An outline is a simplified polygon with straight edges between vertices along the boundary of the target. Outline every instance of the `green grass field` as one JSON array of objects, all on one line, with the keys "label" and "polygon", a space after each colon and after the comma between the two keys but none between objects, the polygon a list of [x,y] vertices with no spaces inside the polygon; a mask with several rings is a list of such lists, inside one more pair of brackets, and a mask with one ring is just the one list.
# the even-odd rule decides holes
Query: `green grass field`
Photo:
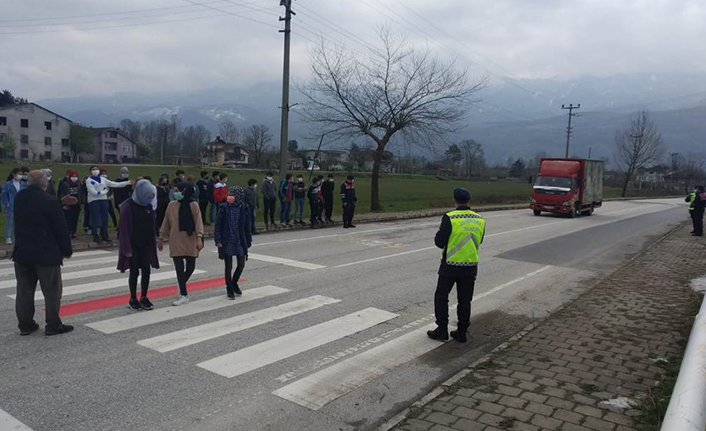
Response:
[{"label": "green grass field", "polygon": [[[469,189],[472,194],[472,205],[505,204],[525,203],[529,201],[530,184],[514,181],[460,181],[449,179],[439,179],[433,176],[413,175],[400,175],[390,174],[382,177],[380,181],[380,200],[384,212],[396,212],[423,209],[449,207],[453,205],[452,192],[455,187],[463,187]],[[161,174],[166,173],[173,179],[176,170],[181,169],[188,173],[198,175],[202,168],[198,166],[171,166],[133,165],[129,167],[131,177],[150,175],[155,182]],[[90,164],[55,164],[27,163],[21,165],[34,169],[49,167],[53,172],[56,183],[63,177],[68,169],[76,170],[82,178],[89,174]],[[370,204],[370,173],[355,174],[359,213],[369,212]],[[229,174],[228,184],[246,186],[248,179],[255,177],[261,184],[265,171],[223,169],[216,169]],[[5,179],[13,168],[20,165],[13,162],[0,163],[0,173]],[[110,180],[117,178],[121,165],[106,165]],[[606,198],[619,197],[620,189],[607,187],[603,193]],[[345,180],[347,174],[342,172],[334,173],[336,184],[336,193],[341,182]],[[0,225],[4,226],[5,213],[0,215]],[[340,209],[337,205],[334,209],[334,214],[340,216]],[[4,228],[0,228],[0,238],[4,241]],[[309,177],[309,173],[303,173],[307,183]],[[305,217],[308,217],[308,203],[305,212]],[[204,170],[211,171],[215,168],[211,167]]]}]

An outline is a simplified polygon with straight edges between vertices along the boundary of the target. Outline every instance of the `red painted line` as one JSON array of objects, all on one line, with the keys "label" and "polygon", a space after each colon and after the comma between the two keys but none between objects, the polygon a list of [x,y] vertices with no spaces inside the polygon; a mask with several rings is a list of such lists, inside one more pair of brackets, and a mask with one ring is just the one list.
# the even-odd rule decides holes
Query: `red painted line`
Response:
[{"label": "red painted line", "polygon": [[[60,310],[60,316],[67,316],[120,306],[126,306],[130,298],[130,294],[106,297],[63,305]],[[188,284],[188,291],[192,292],[221,287],[225,288],[225,284],[224,277],[217,277],[217,278],[202,280]],[[148,298],[155,299],[176,295],[178,291],[178,284],[149,290]],[[242,279],[238,282],[247,282]]]}]

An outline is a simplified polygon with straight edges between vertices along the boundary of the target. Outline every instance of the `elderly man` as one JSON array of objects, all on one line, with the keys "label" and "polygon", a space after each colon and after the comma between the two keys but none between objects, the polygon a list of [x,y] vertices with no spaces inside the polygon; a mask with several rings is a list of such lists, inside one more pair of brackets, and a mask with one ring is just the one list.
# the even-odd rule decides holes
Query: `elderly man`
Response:
[{"label": "elderly man", "polygon": [[61,266],[64,258],[71,258],[72,249],[68,227],[58,199],[46,193],[48,180],[44,172],[35,170],[29,173],[28,188],[19,193],[16,198],[14,215],[16,239],[12,256],[17,283],[16,312],[21,336],[28,335],[38,330],[39,326],[34,319],[34,296],[38,280],[45,299],[46,319],[45,334],[50,336],[69,332],[73,330],[72,326],[63,324],[59,316],[60,303],[62,291]]}]

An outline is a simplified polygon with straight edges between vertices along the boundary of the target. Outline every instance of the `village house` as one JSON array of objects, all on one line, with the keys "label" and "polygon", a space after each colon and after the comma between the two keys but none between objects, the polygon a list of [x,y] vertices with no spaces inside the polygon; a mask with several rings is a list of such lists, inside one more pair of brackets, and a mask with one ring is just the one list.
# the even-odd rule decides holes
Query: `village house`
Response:
[{"label": "village house", "polygon": [[208,163],[215,166],[221,166],[226,165],[236,167],[242,167],[249,164],[249,152],[242,146],[238,144],[225,142],[220,136],[217,136],[215,140],[205,146],[207,152],[205,152]]},{"label": "village house", "polygon": [[88,162],[109,163],[117,164],[118,163],[132,163],[137,162],[137,145],[129,138],[121,132],[119,128],[111,127],[104,127],[102,128],[89,128],[94,134],[95,148],[93,154],[84,154],[81,159]]},{"label": "village house", "polygon": [[70,128],[72,121],[35,103],[19,104],[0,108],[0,146],[4,143],[6,139],[11,138],[15,141],[16,147],[14,154],[8,155],[16,159],[29,160],[66,161],[70,160]]},{"label": "village house", "polygon": [[322,150],[310,149],[308,150],[303,150],[301,153],[303,157],[307,162],[306,170],[317,170],[319,169],[327,171],[331,171],[342,170],[343,168],[341,161],[344,157],[346,151],[338,150]]}]

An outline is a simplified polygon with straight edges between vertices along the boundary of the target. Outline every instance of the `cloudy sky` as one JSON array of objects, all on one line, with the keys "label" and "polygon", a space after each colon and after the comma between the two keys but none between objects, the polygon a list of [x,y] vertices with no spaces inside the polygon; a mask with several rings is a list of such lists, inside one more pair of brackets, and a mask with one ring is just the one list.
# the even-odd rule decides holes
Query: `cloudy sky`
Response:
[{"label": "cloudy sky", "polygon": [[[306,78],[308,66],[308,46],[321,35],[327,40],[362,52],[366,43],[375,43],[375,29],[386,24],[419,45],[429,44],[441,56],[455,56],[478,75],[520,78],[569,78],[586,75],[606,76],[619,73],[706,72],[706,25],[706,2],[702,0],[298,0],[294,2],[292,73],[297,80]],[[281,80],[282,43],[279,0],[0,0],[0,86],[33,100],[128,91],[146,92],[223,87],[231,88]]]}]

